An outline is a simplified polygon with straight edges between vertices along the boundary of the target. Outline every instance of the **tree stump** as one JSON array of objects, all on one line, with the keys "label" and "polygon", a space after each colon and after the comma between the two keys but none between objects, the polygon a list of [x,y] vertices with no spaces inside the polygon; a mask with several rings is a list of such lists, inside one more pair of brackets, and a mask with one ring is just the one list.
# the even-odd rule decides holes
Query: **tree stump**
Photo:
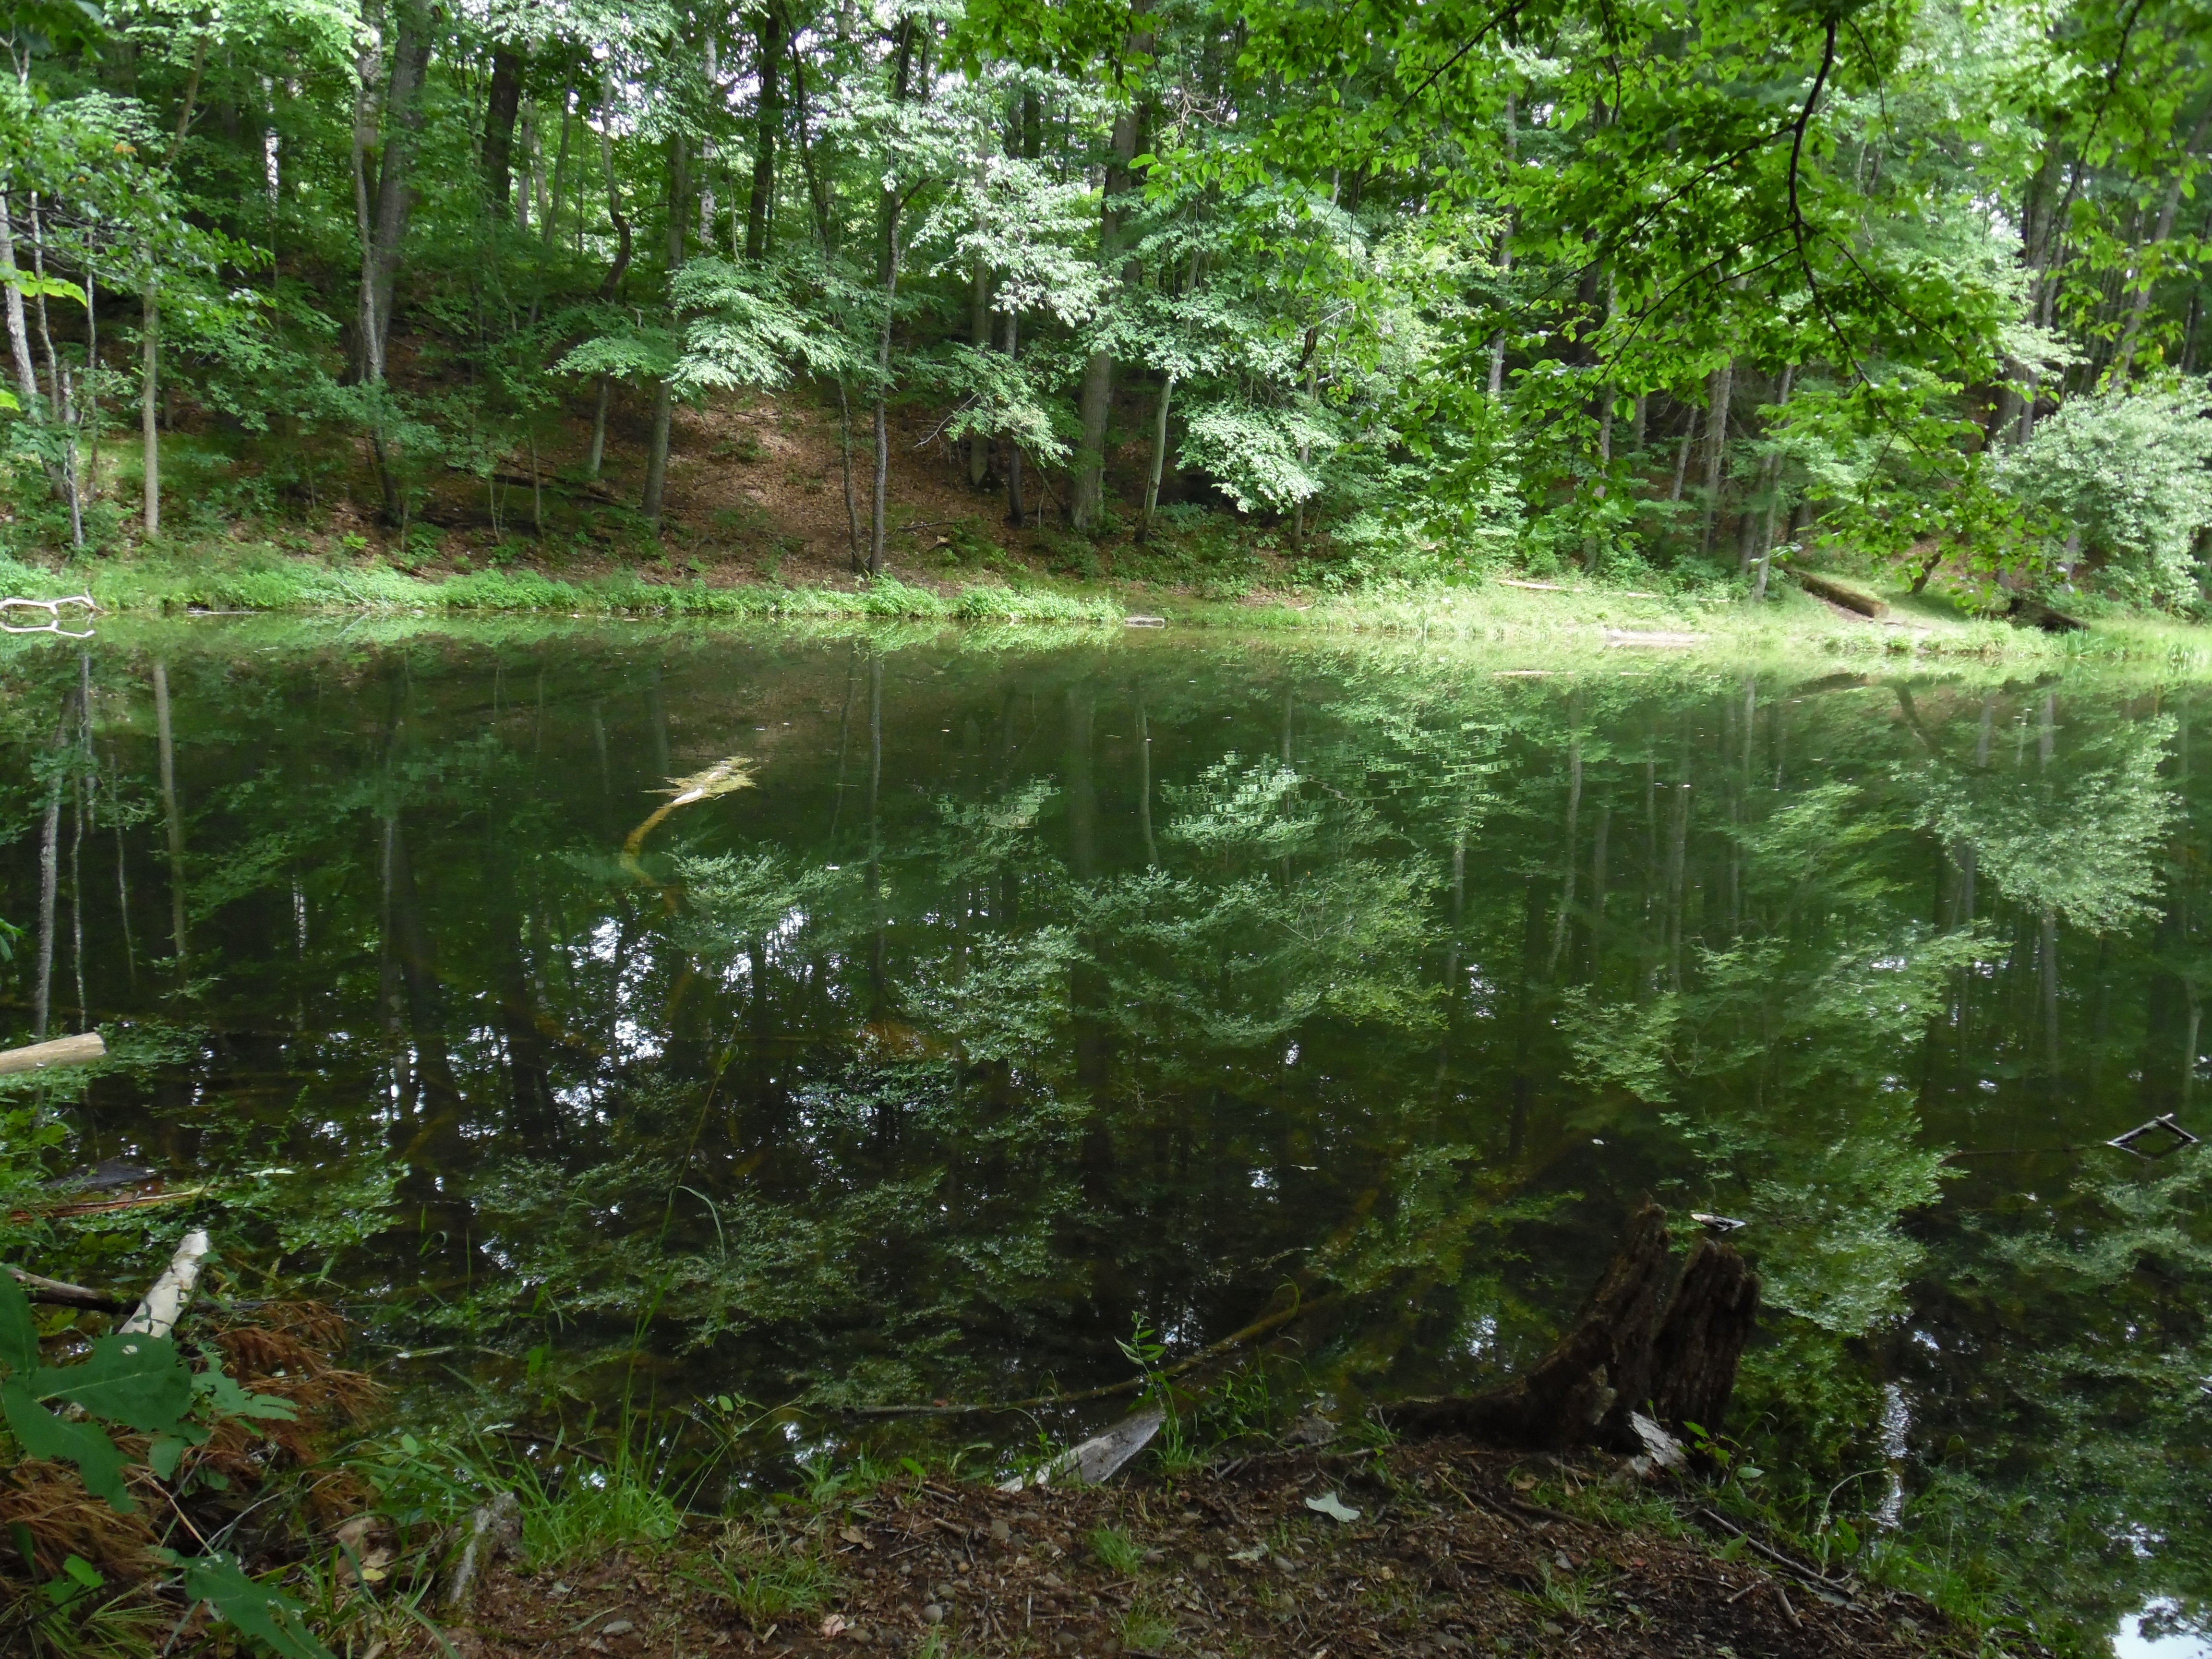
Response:
[{"label": "tree stump", "polygon": [[1524,1377],[1478,1395],[1409,1400],[1383,1409],[1385,1421],[1403,1434],[1459,1434],[1498,1445],[1555,1451],[1589,1443],[1632,1451],[1641,1444],[1628,1421],[1632,1413],[1646,1412],[1672,1430],[1692,1421],[1709,1433],[1717,1431],[1729,1404],[1743,1346],[1757,1320],[1758,1280],[1733,1247],[1704,1238],[1676,1279],[1663,1209],[1648,1201],[1630,1214],[1623,1239],[1573,1326]]}]

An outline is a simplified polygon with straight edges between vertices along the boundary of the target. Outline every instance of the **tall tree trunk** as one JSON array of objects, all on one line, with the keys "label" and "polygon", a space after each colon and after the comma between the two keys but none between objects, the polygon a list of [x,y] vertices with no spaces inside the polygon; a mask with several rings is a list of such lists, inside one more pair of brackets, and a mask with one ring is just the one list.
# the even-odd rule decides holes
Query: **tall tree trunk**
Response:
[{"label": "tall tree trunk", "polygon": [[[359,379],[379,388],[386,381],[389,331],[399,258],[411,210],[410,162],[424,121],[420,98],[432,45],[430,20],[419,0],[402,0],[384,106],[383,143],[373,191],[367,173],[367,150],[378,137],[374,87],[382,68],[374,46],[363,46],[360,64],[363,83],[356,102],[354,151],[357,221],[362,240],[359,315]],[[380,410],[371,434],[387,519],[398,523],[405,513]]]},{"label": "tall tree trunk", "polygon": [[[1023,454],[1018,441],[1010,435],[1007,441],[1008,454],[1006,477],[1008,503],[1008,524],[1018,530],[1026,523],[1026,507],[1024,495]],[[1017,359],[1018,351],[1018,310],[1011,307],[1006,313],[1003,336],[1005,354],[1011,359]]]},{"label": "tall tree trunk", "polygon": [[513,140],[520,106],[526,56],[515,46],[502,44],[495,48],[489,85],[482,154],[487,191],[495,216],[504,216],[510,204]]},{"label": "tall tree trunk", "polygon": [[[1496,400],[1503,392],[1507,333],[1502,325],[1492,341],[1486,390],[1490,399]],[[1517,161],[1516,106],[1514,90],[1507,89],[1504,111],[1504,147],[1509,166]],[[1500,228],[1498,239],[1498,268],[1501,276],[1509,275],[1513,268],[1510,218]]]},{"label": "tall tree trunk", "polygon": [[[970,274],[969,306],[969,334],[971,346],[980,354],[990,346],[991,271],[988,264],[978,258]],[[981,489],[988,471],[989,441],[988,434],[979,431],[969,433],[967,441],[967,470],[970,488]]]},{"label": "tall tree trunk", "polygon": [[[889,181],[884,188],[880,208],[882,240],[878,280],[883,291],[883,313],[878,339],[873,404],[874,465],[868,571],[872,577],[881,574],[885,553],[889,443],[887,406],[896,294],[900,254],[898,233],[904,198]],[[892,99],[902,105],[908,97],[915,45],[913,20],[909,16],[901,21],[893,64]]]},{"label": "tall tree trunk", "polygon": [[[1079,399],[1079,441],[1071,490],[1070,519],[1078,532],[1096,531],[1103,516],[1104,450],[1110,415],[1115,362],[1110,349],[1095,349],[1086,359]],[[1106,168],[1101,213],[1100,264],[1111,270],[1120,258],[1124,204],[1131,185],[1131,165],[1138,151],[1143,112],[1134,106],[1118,113],[1112,128],[1112,155]],[[1133,55],[1149,54],[1152,40],[1148,33],[1132,36],[1128,47]],[[1133,270],[1122,270],[1124,284],[1132,281]]]},{"label": "tall tree trunk", "polygon": [[1705,495],[1701,547],[1705,552],[1711,553],[1717,526],[1725,460],[1729,419],[1734,380],[1734,360],[1730,357],[1714,370],[1710,382],[1705,435]]},{"label": "tall tree trunk", "polygon": [[776,172],[776,148],[783,121],[783,79],[781,63],[784,54],[785,28],[781,6],[773,1],[763,8],[758,27],[760,86],[751,191],[748,205],[744,255],[749,263],[761,263],[770,251]]},{"label": "tall tree trunk", "polygon": [[[673,403],[672,386],[665,377],[657,383],[647,474],[641,505],[642,516],[656,527],[661,518],[665,499]],[[686,243],[685,216],[688,192],[686,139],[680,132],[670,140],[667,184],[665,255],[667,270],[671,279],[684,261]],[[680,327],[681,317],[672,317],[672,322]]]},{"label": "tall tree trunk", "polygon": [[564,84],[561,105],[561,128],[549,198],[541,212],[540,234],[541,246],[550,249],[561,205],[564,197],[571,143],[571,118],[570,107],[574,94],[573,81]]},{"label": "tall tree trunk", "polygon": [[587,480],[596,481],[600,477],[603,465],[611,384],[611,377],[604,374],[599,377],[592,424],[586,473]]},{"label": "tall tree trunk", "polygon": [[149,540],[161,536],[161,501],[160,462],[157,434],[158,401],[159,306],[150,272],[143,296],[143,360],[141,410],[143,459],[143,532]]},{"label": "tall tree trunk", "polygon": [[1172,371],[1164,374],[1156,404],[1147,478],[1138,538],[1140,542],[1147,539],[1155,513],[1164,473],[1164,456],[1169,437],[1170,405],[1177,376]]},{"label": "tall tree trunk", "polygon": [[[36,422],[41,416],[40,391],[32,355],[21,290],[16,284],[0,285],[0,296],[3,296],[6,322],[18,394],[27,416]],[[0,264],[13,270],[18,267],[7,190],[0,188]]]}]

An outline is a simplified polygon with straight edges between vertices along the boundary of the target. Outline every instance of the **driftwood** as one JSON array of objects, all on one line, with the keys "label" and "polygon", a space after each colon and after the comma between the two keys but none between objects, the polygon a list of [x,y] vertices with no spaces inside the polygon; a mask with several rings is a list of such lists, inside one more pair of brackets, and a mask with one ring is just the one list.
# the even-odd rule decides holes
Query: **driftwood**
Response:
[{"label": "driftwood", "polygon": [[149,1290],[135,1312],[118,1327],[118,1334],[141,1334],[155,1337],[168,1337],[191,1297],[203,1261],[211,1249],[208,1233],[197,1228],[185,1235],[168,1267]]},{"label": "driftwood", "polygon": [[18,1267],[8,1270],[25,1292],[27,1299],[33,1303],[76,1307],[100,1311],[120,1313],[129,1311],[134,1304],[94,1290],[40,1275]]},{"label": "driftwood", "polygon": [[1834,604],[1871,618],[1879,618],[1887,615],[1889,608],[1887,602],[1875,596],[1816,572],[1796,569],[1791,572],[1801,586],[1809,592]]},{"label": "driftwood", "polygon": [[38,1071],[57,1066],[83,1064],[103,1058],[106,1051],[102,1039],[97,1032],[66,1036],[0,1053],[0,1076]]},{"label": "driftwood", "polygon": [[1630,1216],[1623,1240],[1573,1326],[1526,1376],[1510,1384],[1480,1395],[1411,1400],[1385,1409],[1386,1421],[1403,1434],[1462,1434],[1495,1444],[1555,1450],[1588,1443],[1634,1451],[1644,1443],[1631,1419],[1640,1412],[1672,1431],[1690,1424],[1717,1432],[1728,1407],[1743,1346],[1756,1322],[1759,1283],[1734,1247],[1701,1238],[1677,1279],[1662,1208],[1648,1201]]}]

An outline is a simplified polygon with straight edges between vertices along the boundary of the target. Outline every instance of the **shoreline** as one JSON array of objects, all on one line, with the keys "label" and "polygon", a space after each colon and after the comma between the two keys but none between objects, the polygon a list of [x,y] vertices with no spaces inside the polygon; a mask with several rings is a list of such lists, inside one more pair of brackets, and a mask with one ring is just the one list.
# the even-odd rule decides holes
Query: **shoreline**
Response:
[{"label": "shoreline", "polygon": [[1224,599],[1099,580],[936,581],[890,571],[872,580],[714,583],[645,574],[634,567],[564,575],[524,566],[426,575],[369,558],[337,561],[234,545],[214,557],[171,560],[142,556],[46,567],[0,558],[0,597],[40,599],[87,593],[105,614],[126,618],[227,616],[511,617],[785,622],[1055,624],[1088,629],[1159,626],[1268,635],[1384,636],[1453,643],[1670,657],[1784,655],[1883,663],[2151,663],[2212,672],[2212,628],[2148,617],[2102,618],[2081,633],[2052,635],[1900,592],[1883,592],[1888,613],[1869,619],[1790,585],[1760,605],[1722,589],[1666,594],[1601,586],[1488,579],[1466,585],[1359,588],[1342,593],[1280,592]]}]

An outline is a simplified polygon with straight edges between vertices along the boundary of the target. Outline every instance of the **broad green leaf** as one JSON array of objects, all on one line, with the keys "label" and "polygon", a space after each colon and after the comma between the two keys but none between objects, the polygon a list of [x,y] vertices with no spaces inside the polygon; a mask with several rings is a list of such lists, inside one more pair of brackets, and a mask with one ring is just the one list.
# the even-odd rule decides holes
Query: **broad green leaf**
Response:
[{"label": "broad green leaf", "polygon": [[194,1601],[208,1601],[224,1619],[285,1659],[333,1659],[329,1650],[307,1627],[301,1605],[272,1587],[246,1576],[234,1556],[218,1551],[204,1557],[181,1557],[164,1551],[165,1559],[181,1571],[185,1595]]},{"label": "broad green leaf", "polygon": [[0,1268],[0,1361],[14,1376],[27,1376],[39,1367],[39,1350],[36,1327],[28,1298],[10,1273]]},{"label": "broad green leaf", "polygon": [[12,1378],[0,1384],[0,1412],[25,1453],[31,1456],[66,1461],[76,1465],[87,1489],[105,1500],[119,1513],[134,1513],[136,1504],[121,1480],[126,1461],[106,1434],[91,1421],[68,1421],[41,1407],[23,1382]]},{"label": "broad green leaf", "polygon": [[169,1339],[135,1334],[104,1337],[94,1341],[90,1357],[82,1364],[63,1368],[41,1367],[31,1379],[31,1389],[39,1398],[76,1403],[93,1415],[149,1433],[174,1432],[192,1400],[192,1378]]}]

